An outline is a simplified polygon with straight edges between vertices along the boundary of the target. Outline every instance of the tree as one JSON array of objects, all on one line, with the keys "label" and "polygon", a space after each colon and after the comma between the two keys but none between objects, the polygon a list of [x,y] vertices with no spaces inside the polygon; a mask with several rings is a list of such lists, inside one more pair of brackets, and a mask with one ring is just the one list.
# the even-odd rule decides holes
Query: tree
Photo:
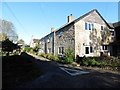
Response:
[{"label": "tree", "polygon": [[25,43],[23,39],[20,39],[20,41],[19,39],[17,43],[20,44],[24,45]]},{"label": "tree", "polygon": [[111,35],[110,31],[106,26],[103,31],[98,31],[100,30],[94,29],[94,30],[90,32],[90,37],[92,41],[90,44],[92,45],[90,46],[93,46],[95,51],[97,52],[97,50],[100,50],[100,46],[106,44],[104,45],[108,45],[111,41]]},{"label": "tree", "polygon": [[0,40],[3,41],[7,39],[8,37],[9,39],[10,40],[16,42],[18,38],[18,36],[15,30],[15,28],[12,22],[4,20],[1,20],[0,18],[0,24],[1,22],[0,27]]},{"label": "tree", "polygon": [[40,47],[40,41],[38,39],[35,46],[33,49],[33,51],[38,52],[38,51]]}]

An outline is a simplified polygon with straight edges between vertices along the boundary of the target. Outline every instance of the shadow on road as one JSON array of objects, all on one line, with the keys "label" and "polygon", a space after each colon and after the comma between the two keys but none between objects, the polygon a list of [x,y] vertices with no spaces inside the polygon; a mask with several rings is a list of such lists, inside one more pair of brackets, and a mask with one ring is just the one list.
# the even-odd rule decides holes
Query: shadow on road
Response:
[{"label": "shadow on road", "polygon": [[[57,66],[59,65],[53,61],[49,61],[43,60],[38,59],[32,56],[27,54],[28,53],[21,53],[20,57],[24,57],[27,62],[32,62],[32,65],[34,62],[34,66],[36,66],[42,73],[42,74],[38,76],[29,82],[22,83],[19,87],[20,88],[112,88],[118,88],[120,84],[120,75],[107,72],[102,72],[91,70],[85,70],[91,72],[88,74],[84,74],[73,76],[70,75],[64,71],[60,69],[61,66]],[[21,58],[21,60],[17,60],[16,63],[19,63],[19,66],[23,67],[24,65],[24,69],[30,66],[28,65],[27,67],[26,63],[22,64],[24,63],[18,62],[22,60]],[[26,71],[26,76],[31,76],[31,74]],[[69,69],[83,70],[84,71],[83,69],[77,69],[73,67],[74,68],[70,68]],[[18,55],[16,58],[16,59],[20,59]],[[35,71],[35,67],[34,70],[31,67],[31,70]],[[68,68],[64,66],[61,67],[64,68]],[[5,67],[4,65],[3,67],[3,71],[4,69]],[[4,75],[4,71],[3,72],[3,76]],[[13,64],[13,62],[10,63]],[[5,61],[4,64],[6,63]],[[12,82],[12,79],[11,80]]]}]

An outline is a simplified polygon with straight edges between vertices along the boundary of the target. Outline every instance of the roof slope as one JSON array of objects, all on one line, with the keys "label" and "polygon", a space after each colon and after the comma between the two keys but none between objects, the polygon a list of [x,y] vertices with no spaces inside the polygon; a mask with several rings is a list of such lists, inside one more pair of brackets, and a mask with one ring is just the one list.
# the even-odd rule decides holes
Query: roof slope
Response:
[{"label": "roof slope", "polygon": [[66,24],[65,24],[59,28],[55,30],[57,31],[62,28],[63,28],[68,25],[70,25],[70,24],[78,21],[82,19],[91,13],[95,11],[98,13],[98,14],[106,24],[109,28],[113,28],[113,27],[109,25],[101,15],[97,10],[98,9],[94,9],[89,12],[85,14],[74,20]]},{"label": "roof slope", "polygon": [[[97,11],[95,12],[99,15],[109,28],[114,28],[112,26],[108,24],[105,20],[97,10],[98,9],[94,9],[85,14],[74,20],[63,25],[59,28],[54,31],[56,32],[65,27],[69,25],[78,21],[82,19],[91,13],[95,11]],[[51,32],[51,33],[45,36],[45,37],[51,34],[52,33],[54,32]],[[44,38],[43,36],[42,40]]]},{"label": "roof slope", "polygon": [[120,21],[113,23],[113,26],[116,27],[120,26]]}]

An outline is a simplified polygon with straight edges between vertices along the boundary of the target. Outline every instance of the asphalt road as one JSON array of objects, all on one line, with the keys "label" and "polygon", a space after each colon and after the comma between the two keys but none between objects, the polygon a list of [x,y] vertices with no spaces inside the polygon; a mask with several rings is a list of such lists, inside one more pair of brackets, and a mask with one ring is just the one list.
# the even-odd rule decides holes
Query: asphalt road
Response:
[{"label": "asphalt road", "polygon": [[[81,68],[77,68],[77,69],[74,67],[68,68],[70,67],[66,67],[63,65],[61,65],[53,61],[50,61],[46,59],[42,58],[34,57],[26,55],[25,56],[30,60],[31,60],[36,63],[37,66],[43,71],[43,75],[30,82],[26,83],[21,84],[23,85],[18,86],[18,88],[119,88],[120,86],[120,75],[118,74],[113,73],[109,72],[103,72],[92,70],[85,70]],[[81,71],[84,71],[89,73],[87,73],[81,74],[80,70]],[[77,73],[77,74],[74,73],[78,72]]]}]

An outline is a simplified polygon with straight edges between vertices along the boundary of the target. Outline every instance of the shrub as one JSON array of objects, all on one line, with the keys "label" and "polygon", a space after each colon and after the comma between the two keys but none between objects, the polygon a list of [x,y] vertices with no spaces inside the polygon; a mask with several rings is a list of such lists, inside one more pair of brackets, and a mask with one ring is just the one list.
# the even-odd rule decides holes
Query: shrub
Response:
[{"label": "shrub", "polygon": [[30,47],[25,47],[23,51],[25,52],[29,52],[33,49]]},{"label": "shrub", "polygon": [[73,62],[73,58],[71,57],[65,57],[65,60],[64,58],[63,63],[67,64],[71,64]]},{"label": "shrub", "polygon": [[95,58],[88,58],[84,57],[82,61],[81,59],[80,65],[81,65],[85,66],[83,65],[88,66],[104,66],[106,64],[102,63],[101,63],[95,60]]},{"label": "shrub", "polygon": [[69,64],[73,62],[74,58],[74,53],[72,49],[71,48],[67,48],[69,49],[66,49],[64,56],[64,60],[61,60],[62,63]]},{"label": "shrub", "polygon": [[58,56],[56,56],[52,55],[51,59],[55,61],[59,61],[59,60]]},{"label": "shrub", "polygon": [[51,60],[58,61],[59,60],[58,56],[55,56],[51,54],[47,54],[41,53],[38,55]]}]

